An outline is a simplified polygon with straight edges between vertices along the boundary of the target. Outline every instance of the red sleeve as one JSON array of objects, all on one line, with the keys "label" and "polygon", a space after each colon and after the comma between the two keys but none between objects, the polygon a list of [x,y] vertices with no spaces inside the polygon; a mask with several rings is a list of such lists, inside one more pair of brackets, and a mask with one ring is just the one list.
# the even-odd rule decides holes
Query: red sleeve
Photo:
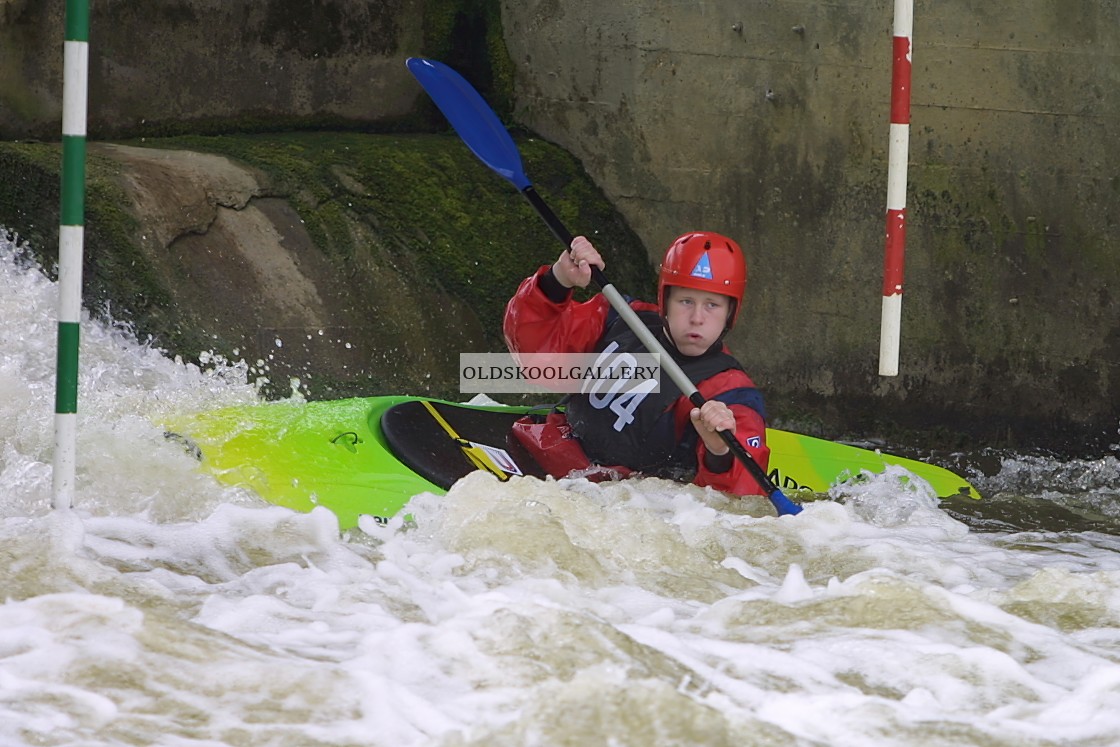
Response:
[{"label": "red sleeve", "polygon": [[[722,473],[712,473],[704,465],[705,448],[701,439],[697,438],[697,458],[699,466],[694,483],[702,487],[709,486],[717,490],[737,495],[766,495],[765,491],[750,474],[738,459],[734,458],[730,469]],[[761,415],[752,408],[736,404],[730,406],[736,420],[736,437],[746,450],[764,471],[768,470],[770,450],[766,444],[766,425]],[[717,374],[697,384],[698,391],[707,399],[713,399],[723,392],[736,388],[755,387],[749,376],[736,368]],[[694,405],[683,396],[678,402],[675,409],[675,417],[680,434],[686,428],[693,428],[689,414]]]},{"label": "red sleeve", "polygon": [[603,333],[609,308],[609,302],[600,293],[584,303],[575,302],[570,296],[565,302],[556,303],[549,299],[539,287],[537,278],[550,270],[550,266],[545,265],[522,283],[507,305],[503,322],[503,331],[508,348],[513,353],[580,353],[591,352]]}]

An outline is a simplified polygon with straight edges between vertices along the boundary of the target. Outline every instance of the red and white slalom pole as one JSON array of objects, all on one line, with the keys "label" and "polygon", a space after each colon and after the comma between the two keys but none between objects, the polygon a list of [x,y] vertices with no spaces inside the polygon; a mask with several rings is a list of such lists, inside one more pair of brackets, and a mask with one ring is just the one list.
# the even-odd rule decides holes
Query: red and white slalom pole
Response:
[{"label": "red and white slalom pole", "polygon": [[894,8],[892,85],[890,113],[890,126],[885,248],[879,370],[880,376],[894,376],[898,374],[899,361],[906,225],[906,198],[911,90],[913,7],[913,0],[895,0]]}]

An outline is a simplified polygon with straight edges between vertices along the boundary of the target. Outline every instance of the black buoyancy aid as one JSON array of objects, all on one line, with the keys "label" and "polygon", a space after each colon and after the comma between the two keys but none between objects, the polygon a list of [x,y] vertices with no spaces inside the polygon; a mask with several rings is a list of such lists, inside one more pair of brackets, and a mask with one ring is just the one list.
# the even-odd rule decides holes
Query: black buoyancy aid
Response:
[{"label": "black buoyancy aid", "polygon": [[[677,440],[673,406],[683,393],[662,369],[659,389],[656,393],[636,390],[642,383],[623,388],[613,396],[608,393],[594,392],[572,395],[566,402],[567,419],[591,461],[598,464],[623,465],[635,471],[677,479],[696,471],[696,431],[690,427],[681,441]],[[647,352],[642,343],[621,318],[613,312],[608,318],[606,331],[596,347],[596,352],[616,356]],[[733,356],[721,351],[694,357],[674,354],[674,359],[692,382],[699,382],[728,369],[743,369]],[[741,404],[756,410],[765,417],[760,393],[754,387],[744,387],[725,392],[714,398],[729,404]],[[660,341],[665,341],[662,319],[655,311],[638,312],[639,318]]]}]

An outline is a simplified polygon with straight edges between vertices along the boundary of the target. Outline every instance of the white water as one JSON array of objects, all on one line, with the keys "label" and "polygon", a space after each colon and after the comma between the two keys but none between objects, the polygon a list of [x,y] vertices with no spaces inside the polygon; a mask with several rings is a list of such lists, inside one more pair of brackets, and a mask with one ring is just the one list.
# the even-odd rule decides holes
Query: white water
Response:
[{"label": "white water", "polygon": [[[214,482],[156,424],[162,417],[256,399],[242,367],[220,366],[210,374],[170,361],[118,329],[82,324],[77,502],[73,511],[50,510],[57,287],[15,260],[12,243],[0,240],[0,637],[0,745],[312,746],[801,745],[1120,745],[1120,537],[1094,532],[977,532],[958,522],[913,484],[892,474],[809,505],[800,516],[777,519],[764,501],[730,502],[697,489],[658,481],[597,486],[582,482],[495,481],[480,474],[461,482],[447,497],[417,496],[409,508],[417,523],[340,536],[331,513],[295,514]],[[1117,488],[1113,463],[1111,483],[1086,487],[1084,499]]]}]

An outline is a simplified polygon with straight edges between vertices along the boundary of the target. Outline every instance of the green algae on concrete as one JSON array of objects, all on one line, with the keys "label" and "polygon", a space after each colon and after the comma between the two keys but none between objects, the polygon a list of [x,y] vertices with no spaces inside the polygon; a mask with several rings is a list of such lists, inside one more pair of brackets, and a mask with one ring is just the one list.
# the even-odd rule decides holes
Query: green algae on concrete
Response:
[{"label": "green algae on concrete", "polygon": [[[348,222],[364,223],[389,251],[407,252],[418,269],[414,281],[420,285],[438,285],[475,308],[482,323],[497,338],[503,308],[516,283],[540,264],[554,260],[561,247],[516,189],[482,165],[453,135],[372,135],[318,132],[228,137],[183,137],[142,143],[151,147],[181,148],[222,154],[267,173],[277,193],[291,201],[319,248],[343,269],[358,264],[362,253],[372,248],[356,246]],[[591,232],[610,258],[616,284],[637,296],[652,293],[654,273],[638,240],[570,155],[539,139],[517,138],[527,171],[538,191],[574,233]]]},{"label": "green algae on concrete", "polygon": [[[455,360],[446,355],[440,371],[412,369],[378,348],[411,344],[438,350],[450,345],[436,335],[419,341],[386,317],[371,318],[370,308],[412,307],[426,299],[455,298],[472,318],[447,318],[447,328],[465,324],[480,327],[490,349],[501,349],[500,325],[505,303],[523,277],[559,254],[560,245],[515,188],[480,164],[455,135],[379,135],[317,132],[146,140],[132,145],[220,154],[265,173],[269,199],[284,199],[297,213],[314,246],[327,261],[347,317],[330,322],[372,336],[355,340],[363,363],[345,371],[320,371],[309,361],[290,367],[310,397],[394,392],[405,382],[433,381],[425,393],[450,396],[457,381]],[[154,268],[141,246],[142,227],[125,207],[131,202],[118,183],[119,163],[100,156],[89,158],[88,172],[85,306],[132,326],[139,337],[189,361],[198,361],[201,352],[252,360],[244,341],[265,336],[267,321],[259,328],[232,329],[216,326],[205,297],[185,299],[171,291],[175,272]],[[653,269],[639,241],[570,155],[544,141],[522,136],[517,141],[539,192],[575,233],[590,233],[609,257],[612,278],[626,292],[650,298],[654,283]],[[50,144],[0,144],[0,167],[13,176],[0,191],[0,222],[31,241],[44,267],[53,267],[57,254],[59,148]],[[382,281],[387,265],[407,279],[403,285]],[[287,381],[275,376],[273,394],[288,394]],[[402,295],[370,302],[370,293]]]}]

